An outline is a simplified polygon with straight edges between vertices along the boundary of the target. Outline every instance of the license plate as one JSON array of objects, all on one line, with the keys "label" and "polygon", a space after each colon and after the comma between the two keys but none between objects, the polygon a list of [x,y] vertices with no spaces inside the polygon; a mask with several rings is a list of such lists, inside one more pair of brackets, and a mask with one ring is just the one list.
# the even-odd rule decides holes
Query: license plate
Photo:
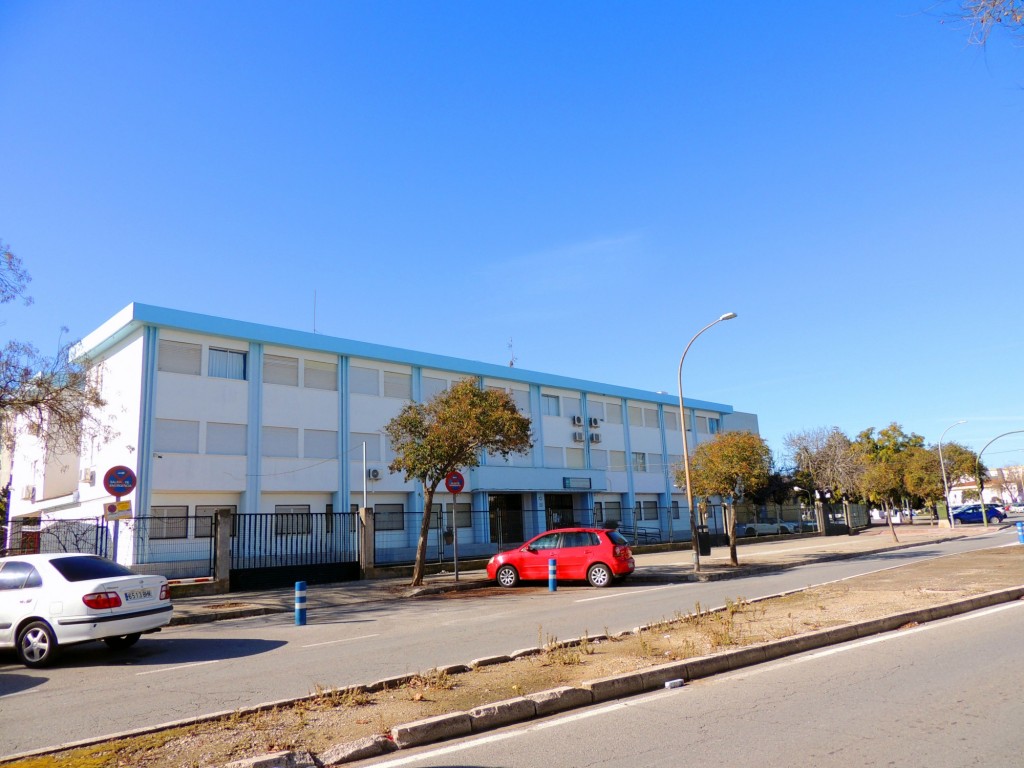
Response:
[{"label": "license plate", "polygon": [[148,589],[140,589],[138,590],[129,590],[124,593],[126,601],[133,601],[152,598],[152,590]]}]

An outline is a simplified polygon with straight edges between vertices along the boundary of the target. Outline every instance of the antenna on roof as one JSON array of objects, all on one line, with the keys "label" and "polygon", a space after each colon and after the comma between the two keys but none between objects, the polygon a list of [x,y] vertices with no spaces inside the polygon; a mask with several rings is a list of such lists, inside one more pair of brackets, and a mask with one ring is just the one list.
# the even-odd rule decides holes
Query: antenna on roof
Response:
[{"label": "antenna on roof", "polygon": [[513,368],[517,359],[513,351],[513,341],[511,337],[510,338],[507,345],[509,350],[510,359],[509,360],[509,367]]}]

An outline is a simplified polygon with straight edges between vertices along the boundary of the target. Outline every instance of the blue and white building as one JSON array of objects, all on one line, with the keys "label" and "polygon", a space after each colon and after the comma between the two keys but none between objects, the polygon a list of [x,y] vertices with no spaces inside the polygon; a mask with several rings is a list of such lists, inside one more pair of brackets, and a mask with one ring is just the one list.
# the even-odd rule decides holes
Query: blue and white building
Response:
[{"label": "blue and white building", "polygon": [[[690,539],[685,493],[673,484],[673,467],[681,462],[683,433],[677,395],[631,388],[146,305],[131,304],[82,340],[82,353],[96,360],[107,411],[101,417],[115,435],[110,439],[92,438],[80,455],[46,456],[30,435],[19,442],[13,457],[11,519],[45,527],[47,520],[101,518],[113,499],[101,481],[109,467],[127,466],[137,475],[137,486],[130,498],[134,518],[149,518],[148,530],[120,536],[115,557],[131,566],[161,561],[173,573],[167,557],[153,554],[173,540],[210,540],[210,515],[219,508],[237,516],[274,516],[273,536],[316,536],[303,516],[352,512],[364,506],[375,510],[378,562],[405,559],[419,531],[405,515],[422,512],[423,488],[387,471],[392,455],[381,428],[409,401],[425,401],[460,379],[472,376],[481,387],[506,389],[532,422],[534,445],[530,453],[507,459],[483,455],[480,466],[466,471],[467,491],[455,500],[441,488],[434,500],[440,512],[470,512],[456,519],[460,546],[466,554],[515,544],[553,524],[618,522],[623,528],[643,529],[663,539]],[[757,417],[720,403],[688,399],[684,415],[691,449],[723,430],[757,431]]]}]

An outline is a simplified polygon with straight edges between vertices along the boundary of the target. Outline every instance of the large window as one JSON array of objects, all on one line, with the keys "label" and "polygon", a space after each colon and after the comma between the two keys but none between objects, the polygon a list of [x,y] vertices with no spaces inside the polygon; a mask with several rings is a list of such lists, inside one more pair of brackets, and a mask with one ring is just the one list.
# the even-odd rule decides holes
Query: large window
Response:
[{"label": "large window", "polygon": [[656,521],[659,519],[657,502],[652,500],[646,500],[641,502],[637,502],[638,510],[640,513],[640,519],[647,521]]},{"label": "large window", "polygon": [[337,364],[310,360],[304,360],[304,387],[309,388],[333,391],[338,391],[338,379]]},{"label": "large window", "polygon": [[412,381],[411,374],[388,371],[384,371],[383,376],[383,395],[386,397],[410,400],[412,399]]},{"label": "large window", "polygon": [[647,472],[647,467],[646,454],[642,452],[634,452],[632,455],[632,464],[634,472]]},{"label": "large window", "polygon": [[298,386],[298,358],[269,354],[264,355],[263,377],[264,383],[277,384],[291,386]]},{"label": "large window", "polygon": [[149,521],[149,536],[150,540],[159,539],[182,539],[187,538],[188,528],[188,506],[153,506],[151,510]]},{"label": "large window", "polygon": [[160,340],[158,351],[158,370],[163,371],[194,375],[198,376],[201,372],[201,357],[202,347],[198,344],[165,340]]},{"label": "large window", "polygon": [[557,416],[561,415],[559,397],[556,395],[541,394],[541,411],[542,415],[553,416]]},{"label": "large window", "polygon": [[377,369],[354,366],[350,366],[349,371],[349,385],[351,393],[377,396],[380,394],[379,373]]},{"label": "large window", "polygon": [[298,429],[294,428],[264,426],[262,429],[263,447],[262,455],[270,457],[298,457]]},{"label": "large window", "polygon": [[304,434],[304,458],[316,458],[333,459],[338,457],[338,435],[337,431],[305,429]]},{"label": "large window", "polygon": [[566,467],[570,469],[585,469],[584,458],[584,450],[581,448],[565,448],[566,460]]},{"label": "large window", "polygon": [[312,532],[312,518],[309,505],[275,505],[275,533],[279,535],[305,535]]},{"label": "large window", "polygon": [[643,426],[643,409],[638,406],[629,405],[627,410],[628,414],[629,425],[632,427],[638,427]]},{"label": "large window", "polygon": [[247,425],[211,422],[207,423],[206,454],[243,456],[247,454]]},{"label": "large window", "polygon": [[236,535],[237,522],[236,515],[237,506],[232,505],[197,505],[195,509],[194,524],[194,538],[209,538],[213,536],[216,514],[220,511],[226,511],[232,515],[232,524],[231,535]]},{"label": "large window", "polygon": [[608,470],[611,471],[624,472],[627,470],[626,459],[626,453],[623,451],[616,451],[614,450],[609,452],[609,465]]},{"label": "large window", "polygon": [[404,504],[378,504],[373,507],[375,529],[378,531],[389,531],[404,530],[405,526]]},{"label": "large window", "polygon": [[246,353],[240,351],[210,348],[209,355],[208,376],[213,377],[240,380],[246,380]]},{"label": "large window", "polygon": [[153,449],[158,452],[195,454],[199,452],[199,422],[157,418],[154,425]]}]

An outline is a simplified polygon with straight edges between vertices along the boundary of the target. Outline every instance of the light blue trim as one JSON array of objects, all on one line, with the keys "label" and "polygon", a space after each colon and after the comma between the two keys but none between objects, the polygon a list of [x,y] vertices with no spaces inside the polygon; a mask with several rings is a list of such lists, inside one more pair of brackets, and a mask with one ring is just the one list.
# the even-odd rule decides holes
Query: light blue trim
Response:
[{"label": "light blue trim", "polygon": [[636,520],[634,470],[632,460],[631,431],[631,425],[629,421],[628,404],[627,400],[623,399],[620,404],[624,436],[625,468],[627,475],[627,492],[624,506],[629,510],[630,519],[627,523],[635,527],[638,521]]},{"label": "light blue trim", "polygon": [[348,407],[349,403],[348,390],[348,359],[340,356],[336,358],[337,368],[338,406],[338,463],[337,490],[333,495],[334,512],[348,513],[351,505],[350,480],[351,458],[348,453],[350,440],[348,427],[349,419]]},{"label": "light blue trim", "polygon": [[[159,330],[153,326],[147,326],[143,329],[142,342],[143,342],[139,423],[139,434],[137,444],[137,485],[135,497],[135,516],[147,515],[151,507],[152,489],[153,447],[153,430],[155,419],[155,409],[159,339]],[[142,542],[136,538],[135,547],[141,546]],[[138,526],[139,536],[143,526]],[[117,552],[113,558],[117,561]]]},{"label": "light blue trim", "polygon": [[531,425],[533,429],[533,446],[531,452],[531,461],[533,467],[543,467],[543,450],[544,442],[543,415],[541,411],[541,398],[540,385],[532,384],[529,391],[531,414]]},{"label": "light blue trim", "polygon": [[248,356],[249,379],[248,383],[247,448],[245,495],[240,513],[259,513],[262,488],[262,416],[263,388],[262,384],[263,362],[263,345],[257,342],[250,342]]},{"label": "light blue trim", "polygon": [[[142,325],[150,325],[255,342],[330,353],[372,360],[400,363],[425,368],[580,391],[595,394],[671,405],[679,402],[676,397],[667,393],[654,392],[499,365],[322,335],[137,303],[133,303],[81,342],[84,355],[97,356]],[[688,406],[725,414],[733,413],[732,405],[687,399]]]}]

